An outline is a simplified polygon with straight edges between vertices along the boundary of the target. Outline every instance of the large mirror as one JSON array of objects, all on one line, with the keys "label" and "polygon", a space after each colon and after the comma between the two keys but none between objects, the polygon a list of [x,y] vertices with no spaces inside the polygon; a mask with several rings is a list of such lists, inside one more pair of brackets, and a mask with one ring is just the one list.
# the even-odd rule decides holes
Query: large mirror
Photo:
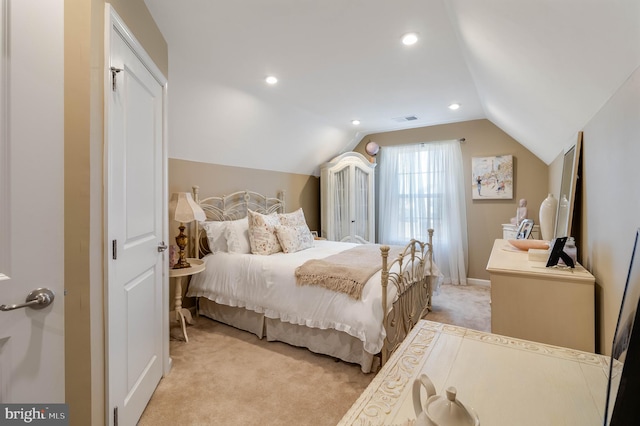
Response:
[{"label": "large mirror", "polygon": [[582,141],[582,132],[579,132],[576,144],[564,153],[563,167],[557,212],[554,236],[557,238],[561,237],[570,236],[574,209],[576,185],[577,183],[578,167]]},{"label": "large mirror", "polygon": [[640,407],[638,403],[638,396],[640,392],[640,380],[638,380],[638,372],[640,368],[640,252],[640,227],[636,231],[627,277],[622,295],[622,299],[612,345],[610,358],[604,421],[604,425],[639,424],[630,420],[640,418]]}]

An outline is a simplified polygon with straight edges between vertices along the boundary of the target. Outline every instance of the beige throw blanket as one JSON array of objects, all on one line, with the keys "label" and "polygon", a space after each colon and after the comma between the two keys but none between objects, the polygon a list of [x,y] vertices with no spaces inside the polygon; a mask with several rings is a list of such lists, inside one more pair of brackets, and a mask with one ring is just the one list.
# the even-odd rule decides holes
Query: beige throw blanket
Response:
[{"label": "beige throw blanket", "polygon": [[[361,298],[363,289],[368,280],[383,267],[379,244],[363,244],[339,253],[320,259],[309,260],[295,270],[297,285],[317,285],[335,291],[342,292],[357,300]],[[389,253],[389,263],[397,257],[404,247],[392,246]]]}]

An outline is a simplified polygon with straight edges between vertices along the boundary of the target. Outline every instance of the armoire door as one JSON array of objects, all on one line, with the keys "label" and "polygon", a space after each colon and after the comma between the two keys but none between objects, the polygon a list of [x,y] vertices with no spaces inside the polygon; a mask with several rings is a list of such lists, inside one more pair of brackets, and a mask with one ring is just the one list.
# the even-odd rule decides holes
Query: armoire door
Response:
[{"label": "armoire door", "polygon": [[335,224],[333,240],[340,241],[351,241],[352,233],[351,228],[353,199],[351,191],[352,185],[351,186],[352,175],[350,166],[347,165],[341,169],[337,169],[334,173],[334,207],[333,211]]},{"label": "armoire door", "polygon": [[373,243],[375,239],[374,164],[370,163],[364,156],[355,152],[348,152],[337,157],[321,166],[321,235],[329,240],[346,242],[363,243]]},{"label": "armoire door", "polygon": [[351,222],[351,240],[360,243],[374,242],[374,235],[370,235],[373,229],[371,225],[374,222],[372,205],[373,201],[372,192],[370,186],[372,181],[371,177],[372,171],[363,168],[357,164],[351,165],[353,180],[352,187],[352,200],[353,204],[351,210],[352,219]]}]

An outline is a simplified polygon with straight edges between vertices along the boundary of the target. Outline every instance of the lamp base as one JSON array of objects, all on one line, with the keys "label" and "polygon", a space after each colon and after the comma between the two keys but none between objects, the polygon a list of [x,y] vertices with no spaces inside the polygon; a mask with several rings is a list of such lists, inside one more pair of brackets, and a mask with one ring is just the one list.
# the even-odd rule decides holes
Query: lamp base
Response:
[{"label": "lamp base", "polygon": [[184,250],[187,245],[188,239],[184,232],[185,227],[183,223],[180,223],[179,229],[180,233],[175,239],[177,244],[179,248],[179,259],[173,267],[173,269],[182,269],[187,268],[191,266],[186,259]]},{"label": "lamp base", "polygon": [[187,262],[187,261],[183,259],[183,262],[178,261],[173,267],[172,269],[179,269],[188,268],[192,266]]}]

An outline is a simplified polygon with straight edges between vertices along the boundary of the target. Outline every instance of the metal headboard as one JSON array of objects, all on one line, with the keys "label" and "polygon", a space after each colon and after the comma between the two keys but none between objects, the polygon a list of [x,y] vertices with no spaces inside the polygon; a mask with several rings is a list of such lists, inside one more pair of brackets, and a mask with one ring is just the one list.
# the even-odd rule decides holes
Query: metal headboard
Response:
[{"label": "metal headboard", "polygon": [[[264,214],[281,213],[285,213],[285,191],[279,190],[276,197],[268,197],[259,193],[251,191],[240,191],[218,197],[214,197],[200,198],[199,190],[199,186],[195,185],[192,188],[194,201],[205,211],[207,221],[220,221],[241,219],[246,217],[248,209]],[[208,246],[206,235],[198,224],[196,224],[195,241],[198,250],[196,254],[198,258],[210,253]]]}]

